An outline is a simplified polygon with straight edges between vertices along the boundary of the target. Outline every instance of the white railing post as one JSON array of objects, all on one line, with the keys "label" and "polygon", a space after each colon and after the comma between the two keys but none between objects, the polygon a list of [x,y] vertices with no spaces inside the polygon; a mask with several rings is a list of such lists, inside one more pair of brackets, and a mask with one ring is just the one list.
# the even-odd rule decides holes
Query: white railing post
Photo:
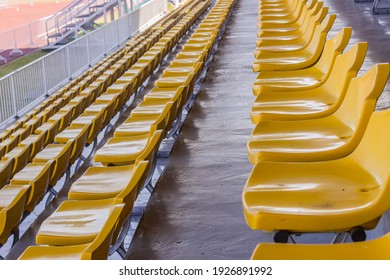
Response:
[{"label": "white railing post", "polygon": [[45,95],[48,95],[48,83],[46,73],[45,63],[44,59],[41,59],[42,75],[43,76],[44,90]]},{"label": "white railing post", "polygon": [[119,25],[120,27],[119,23],[119,20],[116,21],[117,36],[117,47],[120,47],[120,38]]},{"label": "white railing post", "polygon": [[122,4],[121,6],[122,2],[121,0],[117,0],[118,12],[118,18],[121,18],[122,16]]},{"label": "white railing post", "polygon": [[72,78],[71,68],[70,59],[69,46],[67,46],[66,49],[67,60],[68,72],[68,79],[71,80]]},{"label": "white railing post", "polygon": [[86,38],[86,43],[87,53],[88,67],[91,67],[91,63],[90,50],[89,37],[91,36],[87,35]]},{"label": "white railing post", "polygon": [[27,25],[29,26],[29,30],[30,40],[30,45],[33,46],[34,45],[33,40],[32,33],[31,24]]},{"label": "white railing post", "polygon": [[14,117],[17,117],[17,113],[18,113],[16,105],[16,97],[15,86],[15,82],[14,75],[11,75],[11,84],[12,100],[12,104],[14,113]]},{"label": "white railing post", "polygon": [[103,42],[104,52],[104,56],[106,56],[106,50],[107,52],[106,47],[106,32],[107,28],[104,28],[103,31]]}]

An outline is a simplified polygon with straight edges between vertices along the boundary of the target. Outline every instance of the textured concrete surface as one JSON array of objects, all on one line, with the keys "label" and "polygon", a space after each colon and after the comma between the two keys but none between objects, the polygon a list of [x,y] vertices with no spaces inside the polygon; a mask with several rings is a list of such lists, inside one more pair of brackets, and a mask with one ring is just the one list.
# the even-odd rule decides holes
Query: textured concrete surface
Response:
[{"label": "textured concrete surface", "polygon": [[158,183],[144,214],[129,250],[129,259],[248,259],[256,243],[267,238],[264,233],[251,231],[245,223],[241,203],[241,192],[252,167],[247,158],[246,149],[246,142],[253,127],[249,117],[249,108],[254,98],[251,92],[251,84],[256,75],[252,72],[253,50],[256,38],[257,1],[247,0],[238,0],[223,38],[200,91],[195,104],[188,116],[172,154],[166,171]]}]

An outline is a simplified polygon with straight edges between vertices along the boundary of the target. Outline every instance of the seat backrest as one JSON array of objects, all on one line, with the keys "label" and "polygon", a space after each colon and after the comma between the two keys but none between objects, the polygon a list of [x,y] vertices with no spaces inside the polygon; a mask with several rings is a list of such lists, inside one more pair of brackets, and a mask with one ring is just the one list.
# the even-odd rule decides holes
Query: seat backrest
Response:
[{"label": "seat backrest", "polygon": [[339,31],[337,35],[326,41],[323,51],[320,58],[316,64],[316,67],[324,73],[328,73],[331,68],[332,70],[336,56],[342,53],[348,44],[351,37],[352,31],[352,27],[346,27]]},{"label": "seat backrest", "polygon": [[337,56],[335,60],[334,66],[333,66],[328,79],[325,82],[322,87],[329,94],[334,96],[336,100],[342,97],[339,102],[342,102],[347,91],[350,82],[352,78],[356,77],[357,74],[364,61],[367,51],[368,46],[367,42],[359,42],[353,46],[350,50],[344,53]]},{"label": "seat backrest", "polygon": [[362,76],[352,79],[349,85],[343,102],[334,114],[337,118],[352,129],[355,130],[354,137],[364,133],[365,128],[372,113],[375,107],[376,101],[382,92],[388,79],[389,71],[389,64],[383,63],[374,66]]},{"label": "seat backrest", "polygon": [[6,160],[0,160],[0,189],[8,182],[11,177],[12,170],[15,163],[15,159],[14,158],[10,158]]},{"label": "seat backrest", "polygon": [[293,6],[292,7],[291,11],[293,11],[292,15],[293,15],[294,19],[295,17],[297,20],[302,13],[304,5],[305,7],[306,0],[302,0],[300,1],[298,0],[296,4]]},{"label": "seat backrest", "polygon": [[156,152],[157,151],[162,140],[163,131],[161,130],[155,130],[156,128],[152,126],[150,136],[147,144],[143,152],[137,157],[136,162],[137,163],[140,161],[147,160],[152,163]]},{"label": "seat backrest", "polygon": [[[377,184],[374,185],[370,184],[366,188],[359,190],[362,192],[371,193],[373,202],[375,201],[375,211],[377,211],[379,216],[389,208],[390,184],[390,151],[389,147],[390,139],[390,131],[387,126],[390,124],[390,109],[382,111],[377,111],[373,113],[370,120],[366,131],[361,141],[355,151],[346,158],[349,159],[358,164],[376,180]],[[379,190],[379,194],[375,192]],[[376,197],[372,196],[376,193]]]},{"label": "seat backrest", "polygon": [[[127,200],[130,195],[133,190],[139,191],[143,185],[148,173],[149,169],[149,161],[139,161],[134,165],[133,169],[132,173],[133,173],[130,181],[126,188],[121,191],[116,197],[116,201],[122,203],[128,204],[133,202]],[[137,194],[133,197],[134,200]]]},{"label": "seat backrest", "polygon": [[107,220],[104,225],[102,229],[95,239],[85,250],[82,254],[81,259],[84,260],[103,260],[107,259],[114,231],[117,226],[120,215],[125,205],[123,204],[118,204],[113,207],[110,213]]},{"label": "seat backrest", "polygon": [[321,24],[316,26],[313,36],[310,41],[306,48],[309,51],[314,54],[318,52],[318,48],[322,49],[328,33],[332,27],[336,18],[336,14],[329,14],[324,20]]},{"label": "seat backrest", "polygon": [[316,3],[311,10],[309,7],[305,5],[303,12],[305,15],[304,17],[300,17],[297,22],[299,26],[299,30],[305,35],[306,31],[313,32],[308,30],[314,30],[313,24],[319,24],[325,17],[328,11],[328,7],[324,7],[326,8],[325,10],[321,9],[323,6],[323,2],[316,2]]}]

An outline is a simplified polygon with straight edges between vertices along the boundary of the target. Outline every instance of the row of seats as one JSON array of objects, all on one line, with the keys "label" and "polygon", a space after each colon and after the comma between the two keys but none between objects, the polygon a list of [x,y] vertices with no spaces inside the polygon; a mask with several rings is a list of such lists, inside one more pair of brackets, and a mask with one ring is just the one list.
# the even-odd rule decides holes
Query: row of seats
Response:
[{"label": "row of seats", "polygon": [[[387,145],[390,139],[390,133],[384,128],[390,120],[390,110],[374,112],[376,103],[386,84],[389,73],[389,63],[376,64],[361,76],[356,76],[365,59],[367,48],[367,42],[358,42],[345,51],[353,30],[349,27],[342,28],[334,37],[327,39],[327,35],[335,21],[336,15],[327,15],[328,8],[316,0],[260,0],[258,12],[258,37],[255,50],[254,71],[259,72],[253,84],[253,92],[256,97],[250,111],[252,121],[255,125],[247,145],[249,160],[254,166],[243,191],[243,206],[247,224],[254,230],[273,231],[275,244],[259,244],[252,255],[252,259],[330,259],[389,258],[390,251],[380,248],[380,243],[390,239],[388,235],[377,240],[365,242],[367,230],[375,228],[382,214],[390,208],[389,198],[390,158]],[[331,232],[337,233],[334,242],[344,242],[349,235],[354,243],[328,245],[286,244],[293,234],[316,233]]]},{"label": "row of seats", "polygon": [[[106,144],[96,152],[94,159],[95,164],[86,171],[70,188],[67,201],[63,202],[41,225],[36,237],[36,243],[40,246],[31,246],[21,255],[20,259],[57,259],[64,258],[103,259],[108,257],[110,245],[112,245],[111,252],[118,251],[123,258],[126,252],[122,241],[126,235],[134,202],[142,188],[147,185],[153,171],[160,143],[164,138],[173,136],[177,131],[181,113],[191,101],[194,85],[212,51],[216,41],[233,4],[233,0],[220,0],[209,12],[172,62],[156,82],[155,86],[131,112],[130,117],[114,131],[114,137],[108,140]],[[212,2],[204,1],[192,8],[182,20],[154,46],[171,45],[172,38],[179,38],[179,34],[183,35],[193,22]],[[150,70],[131,67],[129,71],[120,77],[113,85],[141,85]],[[141,67],[154,62],[152,56],[142,56],[136,64]],[[127,92],[117,93],[118,98],[124,99]],[[162,58],[156,53],[157,60]]]},{"label": "row of seats", "polygon": [[[18,225],[25,216],[32,212],[48,191],[55,195],[54,187],[62,176],[66,173],[70,178],[70,167],[80,158],[77,166],[85,160],[82,154],[84,147],[97,142],[97,136],[105,127],[109,127],[110,121],[120,110],[123,105],[136,93],[141,84],[123,83],[113,83],[118,79],[137,67],[146,70],[139,72],[150,74],[156,69],[157,65],[156,61],[161,60],[173,47],[182,34],[172,29],[182,28],[182,32],[188,29],[202,11],[191,12],[200,1],[196,1],[181,8],[173,14],[167,17],[140,36],[127,43],[126,47],[104,61],[70,85],[60,90],[29,114],[31,118],[25,117],[7,131],[17,130],[1,142],[7,149],[0,166],[0,244],[4,244],[13,231],[15,244],[18,238]],[[24,129],[30,132],[18,137],[18,146],[12,148],[6,144],[15,141],[13,135]],[[167,37],[173,38],[165,43],[155,47],[156,43],[162,38]],[[145,63],[141,62],[141,57],[157,57]],[[204,4],[203,9],[208,7]]]}]

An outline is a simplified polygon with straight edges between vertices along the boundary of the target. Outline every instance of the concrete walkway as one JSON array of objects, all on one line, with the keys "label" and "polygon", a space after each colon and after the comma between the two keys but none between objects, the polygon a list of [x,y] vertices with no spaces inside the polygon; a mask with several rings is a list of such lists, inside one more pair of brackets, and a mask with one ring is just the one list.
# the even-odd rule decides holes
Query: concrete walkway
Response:
[{"label": "concrete walkway", "polygon": [[252,168],[247,158],[246,142],[253,128],[249,114],[249,108],[254,98],[251,92],[251,84],[256,76],[252,71],[253,53],[256,37],[257,1],[249,0],[238,0],[225,33],[195,104],[187,118],[181,134],[170,158],[166,173],[162,177],[158,184],[137,230],[129,251],[128,259],[247,259],[255,246],[264,234],[250,230],[244,220],[241,202],[241,191]]}]

